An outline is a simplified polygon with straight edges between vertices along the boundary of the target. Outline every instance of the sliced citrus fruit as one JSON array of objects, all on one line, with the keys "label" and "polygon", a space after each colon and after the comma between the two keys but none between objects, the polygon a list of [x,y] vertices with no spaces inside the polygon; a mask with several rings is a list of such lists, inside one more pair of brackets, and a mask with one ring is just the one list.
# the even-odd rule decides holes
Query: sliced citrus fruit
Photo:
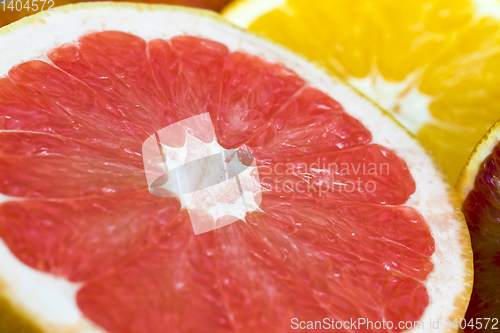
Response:
[{"label": "sliced citrus fruit", "polygon": [[[500,328],[500,291],[498,287],[500,280],[500,232],[498,220],[499,210],[498,204],[500,195],[498,179],[500,175],[499,165],[500,141],[500,122],[497,122],[488,132],[477,146],[463,170],[457,184],[457,189],[460,193],[463,204],[462,208],[469,227],[474,254],[475,274],[474,285],[471,302],[466,315],[466,320],[463,324],[467,332],[493,331]],[[488,323],[486,318],[491,318]]]},{"label": "sliced citrus fruit", "polygon": [[[428,329],[430,319],[441,321],[440,331],[446,331],[445,320],[463,317],[471,289],[471,251],[464,219],[454,205],[451,192],[425,150],[387,114],[344,83],[279,46],[226,23],[216,14],[177,7],[105,3],[73,5],[36,15],[0,30],[0,193],[0,277],[4,298],[46,332],[162,333],[167,332],[286,332],[321,321],[324,329],[343,323],[345,330],[405,331],[419,321]],[[251,169],[252,180],[258,181],[258,207],[235,220],[229,211],[219,218],[228,225],[194,234],[189,202],[169,191],[170,171],[162,176],[158,166],[175,161],[179,167],[198,161],[186,146],[191,142],[198,152],[216,147],[237,155],[240,162]],[[214,135],[192,132],[198,118],[213,123]],[[210,171],[208,166],[186,181],[200,182]],[[204,217],[220,220],[208,209],[197,212]],[[254,190],[241,188],[248,199]],[[144,144],[157,139],[157,145]]]},{"label": "sliced citrus fruit", "polygon": [[312,2],[305,0],[242,0],[232,3],[224,12],[224,16],[237,25],[265,35],[299,52],[340,75],[364,94],[390,112],[408,129],[416,135],[427,149],[433,152],[453,185],[475,145],[490,126],[500,117],[498,94],[500,78],[497,74],[500,63],[499,47],[500,37],[500,3],[495,0],[465,0],[451,1],[411,0],[396,4],[392,1],[366,0],[353,2],[346,0],[320,0]]}]

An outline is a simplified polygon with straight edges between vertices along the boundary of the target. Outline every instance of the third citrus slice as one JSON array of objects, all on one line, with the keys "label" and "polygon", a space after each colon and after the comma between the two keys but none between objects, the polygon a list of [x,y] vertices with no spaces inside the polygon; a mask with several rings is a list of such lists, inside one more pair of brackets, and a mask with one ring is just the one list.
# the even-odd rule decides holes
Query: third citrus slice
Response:
[{"label": "third citrus slice", "polygon": [[498,121],[485,135],[474,151],[464,168],[457,184],[457,188],[461,196],[463,203],[462,209],[466,218],[471,235],[472,246],[474,251],[475,274],[474,285],[471,302],[467,312],[465,327],[466,332],[493,332],[500,327],[499,319],[500,309],[500,292],[498,288],[500,268],[500,248],[499,244],[500,232],[498,221],[499,212],[498,207],[499,197],[498,178],[500,174],[498,165],[499,161],[500,124]]}]

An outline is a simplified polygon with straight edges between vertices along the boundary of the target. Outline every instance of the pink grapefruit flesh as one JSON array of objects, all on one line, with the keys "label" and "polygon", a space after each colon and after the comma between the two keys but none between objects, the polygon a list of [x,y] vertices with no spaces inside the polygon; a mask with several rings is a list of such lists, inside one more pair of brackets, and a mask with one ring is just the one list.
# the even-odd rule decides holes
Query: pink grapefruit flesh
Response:
[{"label": "pink grapefruit flesh", "polygon": [[[215,332],[289,332],[292,317],[308,320],[366,318],[372,320],[415,321],[421,317],[430,301],[424,282],[433,268],[434,240],[423,217],[412,208],[402,206],[415,191],[415,183],[405,162],[389,149],[371,142],[371,134],[359,121],[345,113],[341,105],[281,65],[269,63],[253,55],[230,51],[221,43],[194,37],[176,37],[170,40],[147,41],[127,33],[108,31],[82,36],[76,44],[63,45],[47,53],[51,63],[35,60],[16,66],[0,82],[1,145],[0,150],[1,193],[22,199],[0,205],[0,237],[20,260],[32,268],[66,278],[82,285],[76,297],[80,310],[97,325],[112,333]],[[195,236],[186,213],[176,198],[160,198],[149,194],[142,164],[141,144],[151,135],[174,122],[209,111],[219,144],[226,149],[241,149],[256,156],[264,192],[260,212],[249,213],[244,220],[208,233]],[[322,184],[335,178],[339,186],[322,192]],[[370,164],[388,167],[390,174],[380,169],[369,172]],[[350,164],[348,174],[341,172],[343,163]],[[347,181],[359,182],[353,190],[346,185]],[[320,166],[311,170],[310,166],[319,161]]]}]

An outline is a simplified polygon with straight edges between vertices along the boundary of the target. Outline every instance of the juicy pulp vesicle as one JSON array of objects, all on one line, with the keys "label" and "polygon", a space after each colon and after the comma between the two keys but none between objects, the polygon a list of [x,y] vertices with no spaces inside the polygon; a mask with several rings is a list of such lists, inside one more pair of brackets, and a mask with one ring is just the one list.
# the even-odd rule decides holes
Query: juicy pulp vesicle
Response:
[{"label": "juicy pulp vesicle", "polygon": [[[223,44],[187,36],[148,42],[131,34],[109,31],[82,36],[76,44],[63,45],[47,54],[51,62],[31,61],[15,67],[0,82],[1,144],[0,149],[1,193],[24,199],[0,205],[0,236],[18,258],[31,267],[83,284],[76,298],[86,316],[110,332],[163,332],[167,326],[171,332],[289,331],[291,318],[306,320],[365,318],[372,320],[419,320],[430,300],[423,282],[433,268],[430,258],[435,245],[426,222],[414,209],[402,206],[416,188],[405,162],[389,149],[371,143],[371,133],[358,121],[344,112],[341,105],[281,65],[269,63],[241,52],[230,52]],[[156,197],[148,193],[142,163],[141,144],[151,135],[174,122],[205,112],[211,113],[218,141],[225,149],[241,148],[254,154],[260,168],[272,169],[271,183],[260,177],[265,193],[259,212],[248,214],[244,220],[206,234],[195,236],[178,199]],[[375,184],[375,190],[349,189],[349,181]],[[324,196],[319,190],[328,181],[336,183]],[[328,168],[311,166],[318,160],[328,160]],[[282,191],[272,187],[281,179]],[[375,173],[369,171],[371,163],[378,166]],[[301,180],[307,189],[294,185]],[[381,172],[383,164],[391,171]]]}]

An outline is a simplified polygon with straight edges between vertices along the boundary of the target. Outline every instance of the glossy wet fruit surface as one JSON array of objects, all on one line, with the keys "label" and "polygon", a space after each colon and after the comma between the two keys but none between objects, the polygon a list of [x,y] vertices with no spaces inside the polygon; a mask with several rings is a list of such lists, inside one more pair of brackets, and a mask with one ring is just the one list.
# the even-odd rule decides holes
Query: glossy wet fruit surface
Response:
[{"label": "glossy wet fruit surface", "polygon": [[463,205],[463,210],[469,227],[474,254],[475,274],[474,288],[471,301],[466,316],[467,322],[481,318],[495,318],[490,324],[488,330],[478,329],[475,325],[466,327],[467,332],[495,331],[494,326],[498,329],[500,325],[498,321],[500,316],[500,291],[498,287],[500,283],[500,225],[499,221],[500,215],[500,190],[498,180],[500,173],[500,147],[497,143],[490,155],[483,162],[477,174],[473,189],[467,197]]},{"label": "glossy wet fruit surface", "polygon": [[[0,161],[1,193],[16,198],[0,205],[0,236],[17,258],[30,267],[82,284],[76,296],[79,308],[90,320],[111,333],[138,333],[185,332],[290,332],[290,319],[321,320],[326,317],[341,320],[362,317],[374,320],[418,321],[430,301],[424,282],[433,268],[431,257],[436,246],[425,219],[412,208],[403,206],[417,188],[405,162],[391,150],[371,142],[371,133],[357,120],[345,113],[341,105],[284,67],[241,52],[230,52],[224,44],[188,36],[149,41],[121,32],[108,31],[82,36],[77,44],[63,45],[47,54],[52,64],[34,59],[10,69],[8,76],[0,79]],[[243,221],[195,237],[188,216],[177,198],[159,198],[149,193],[142,162],[141,145],[151,135],[177,121],[206,112],[211,115],[219,145],[227,149],[241,148],[255,156],[264,193],[259,212],[248,213]]]}]

